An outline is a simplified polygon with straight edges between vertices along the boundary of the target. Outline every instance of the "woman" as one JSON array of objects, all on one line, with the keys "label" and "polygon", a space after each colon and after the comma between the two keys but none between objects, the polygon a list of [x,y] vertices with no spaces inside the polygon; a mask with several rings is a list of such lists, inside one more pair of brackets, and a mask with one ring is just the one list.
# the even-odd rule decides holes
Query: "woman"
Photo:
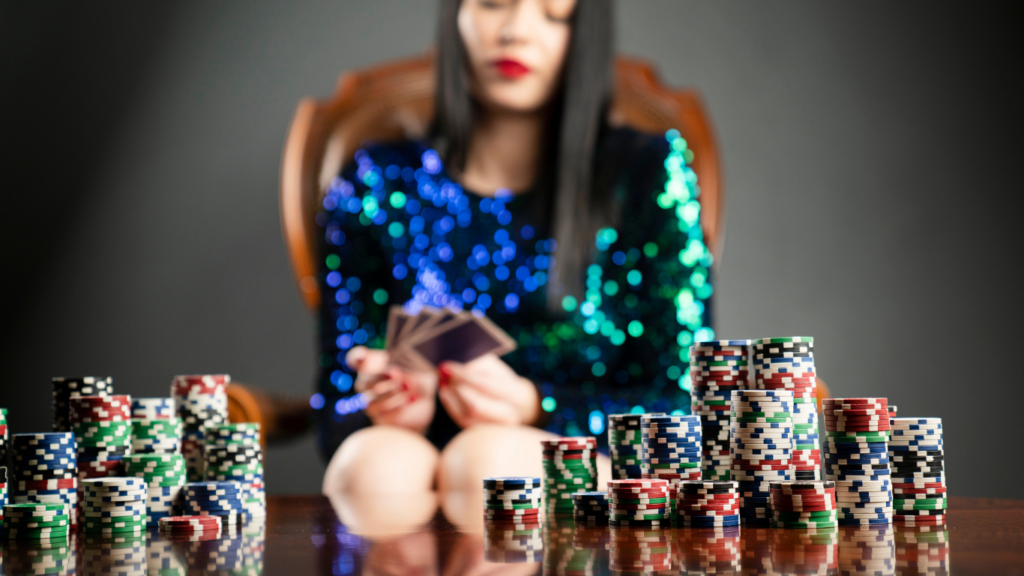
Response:
[{"label": "woman", "polygon": [[[602,434],[606,414],[636,408],[667,412],[690,405],[684,384],[689,343],[709,338],[710,254],[702,241],[695,174],[686,166],[688,151],[677,133],[647,135],[606,125],[612,62],[610,0],[442,0],[438,43],[436,114],[430,140],[371,146],[359,151],[331,185],[317,220],[324,229],[320,277],[325,298],[321,308],[321,448],[332,460],[324,481],[324,492],[478,488],[477,477],[497,473],[524,473],[539,469],[539,426],[560,434]],[[489,355],[465,365],[443,364],[437,372],[414,372],[391,365],[382,347],[388,308],[396,303],[414,312],[426,304],[486,315],[516,339],[519,349],[501,358]]]}]

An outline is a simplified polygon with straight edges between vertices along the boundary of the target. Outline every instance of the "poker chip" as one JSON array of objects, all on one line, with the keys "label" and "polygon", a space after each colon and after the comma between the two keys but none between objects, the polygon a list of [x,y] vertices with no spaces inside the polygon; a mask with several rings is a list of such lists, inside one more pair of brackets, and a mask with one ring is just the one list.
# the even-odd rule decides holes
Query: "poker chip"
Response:
[{"label": "poker chip", "polygon": [[607,494],[608,504],[608,520],[611,525],[627,526],[636,523],[653,523],[660,526],[671,526],[670,480],[660,478],[651,478],[649,479],[614,479],[609,481]]},{"label": "poker chip", "polygon": [[76,449],[77,445],[75,435],[69,432],[15,434],[11,436],[11,452],[15,472],[9,480],[12,486],[6,501],[19,504],[58,504],[68,506],[71,525],[77,525],[77,510],[78,506]]},{"label": "poker chip", "polygon": [[220,532],[221,528],[221,518],[218,516],[169,516],[159,519],[159,527],[162,532],[166,532],[178,534],[190,534],[206,532]]},{"label": "poker chip", "polygon": [[156,526],[161,519],[172,515],[181,503],[182,494],[186,480],[186,469],[184,458],[179,453],[144,453],[142,454],[133,454],[126,459],[126,475],[142,479],[146,488],[145,494],[141,496],[147,507],[147,526]]},{"label": "poker chip", "polygon": [[81,506],[84,530],[87,534],[108,535],[118,534],[123,535],[144,533],[147,522],[147,486],[141,478],[131,477],[104,477],[81,480],[84,498]]},{"label": "poker chip", "polygon": [[240,496],[247,517],[266,517],[266,498],[263,481],[264,475],[260,423],[229,423],[209,427],[205,429],[204,466],[207,481],[237,481],[243,490]]},{"label": "poker chip", "polygon": [[[823,401],[827,439],[824,445],[824,471],[827,478],[834,481],[839,525],[865,526],[891,523],[893,496],[891,478],[890,460],[887,447],[889,424],[887,400],[883,398],[830,398]],[[856,419],[865,415],[872,416],[871,422]],[[876,414],[880,420],[872,419]]]},{"label": "poker chip", "polygon": [[171,397],[175,400],[178,416],[184,429],[180,451],[186,460],[188,481],[195,482],[206,479],[204,447],[205,443],[205,429],[228,423],[226,388],[230,381],[230,375],[180,375],[174,377],[171,387]]},{"label": "poker chip", "polygon": [[675,499],[675,507],[677,514],[677,525],[684,527],[714,527],[735,526],[740,524],[739,508],[740,504],[739,483],[735,481],[682,481],[677,484],[677,491]]},{"label": "poker chip", "polygon": [[8,503],[3,505],[3,537],[8,540],[67,540],[71,525],[71,509],[67,505],[59,503]]},{"label": "poker chip", "polygon": [[247,517],[244,503],[244,499],[247,493],[242,487],[240,483],[235,481],[208,481],[185,484],[183,509],[184,515],[207,516],[221,516],[222,525],[239,522]]},{"label": "poker chip", "polygon": [[549,513],[573,514],[574,508],[571,493],[595,490],[597,485],[596,438],[590,437],[564,437],[545,440],[541,440],[542,455],[542,466],[544,473],[542,489],[545,507]]},{"label": "poker chip", "polygon": [[609,500],[607,492],[577,492],[572,494],[572,498],[574,509],[574,518],[576,525],[600,525],[607,524],[609,511]]},{"label": "poker chip", "polygon": [[831,481],[789,481],[785,482],[770,483],[769,488],[773,526],[780,528],[837,527],[841,509],[837,507],[835,488],[835,483]]}]

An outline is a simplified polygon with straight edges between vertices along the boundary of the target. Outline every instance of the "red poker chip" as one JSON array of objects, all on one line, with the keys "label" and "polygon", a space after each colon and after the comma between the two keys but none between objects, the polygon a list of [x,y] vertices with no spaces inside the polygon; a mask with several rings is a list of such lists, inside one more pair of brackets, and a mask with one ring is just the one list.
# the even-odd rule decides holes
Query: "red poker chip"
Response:
[{"label": "red poker chip", "polygon": [[926,516],[909,516],[893,515],[893,521],[895,524],[899,524],[911,526],[928,526],[945,524],[946,520],[944,515]]},{"label": "red poker chip", "polygon": [[648,488],[667,487],[669,482],[659,479],[616,479],[614,480],[609,480],[608,483],[609,488]]},{"label": "red poker chip", "polygon": [[772,469],[780,470],[789,468],[790,464],[789,460],[771,460],[743,459],[735,458],[731,461],[734,465],[745,466],[768,466]]},{"label": "red poker chip", "polygon": [[677,503],[677,510],[683,511],[684,510],[694,511],[709,510],[722,510],[737,509],[740,505],[738,499],[736,501],[707,504],[689,504]]},{"label": "red poker chip", "polygon": [[804,502],[777,502],[772,499],[772,508],[776,510],[791,511],[802,511],[829,510],[837,508],[836,503],[830,499],[819,500]]},{"label": "red poker chip", "polygon": [[850,417],[823,415],[824,421],[857,423],[864,423],[883,422],[888,425],[889,416],[883,415],[875,417]]},{"label": "red poker chip", "polygon": [[841,408],[829,406],[823,409],[823,413],[827,415],[844,416],[888,416],[889,412],[886,408]]},{"label": "red poker chip", "polygon": [[771,498],[781,500],[779,501],[794,500],[808,501],[810,499],[835,499],[835,492],[830,490],[823,492],[808,491],[788,493],[774,490],[770,490]]},{"label": "red poker chip", "polygon": [[823,400],[823,405],[842,404],[860,405],[867,404],[875,404],[887,406],[887,398],[827,398]]},{"label": "red poker chip", "polygon": [[71,479],[40,480],[18,481],[17,485],[19,490],[54,490],[73,489],[77,488],[78,479],[74,478]]},{"label": "red poker chip", "polygon": [[609,513],[615,514],[618,511],[628,511],[627,514],[639,514],[644,512],[642,511],[652,511],[652,513],[663,511],[669,507],[668,502],[647,504],[624,504],[613,502],[608,507]]},{"label": "red poker chip", "polygon": [[542,455],[542,459],[547,460],[587,460],[596,459],[598,453],[596,450],[588,453],[576,453],[572,452],[564,453],[552,453],[544,452]]},{"label": "red poker chip", "polygon": [[535,516],[539,516],[540,510],[539,508],[535,509],[503,510],[485,510],[484,515],[485,517],[497,519],[508,519],[521,518]]},{"label": "red poker chip", "polygon": [[597,442],[595,437],[564,437],[556,439],[541,440],[541,445],[544,449],[551,450],[580,450],[590,448],[597,448]]},{"label": "red poker chip", "polygon": [[732,493],[722,493],[700,494],[681,493],[678,497],[678,501],[726,501],[738,499],[738,492],[734,492]]}]

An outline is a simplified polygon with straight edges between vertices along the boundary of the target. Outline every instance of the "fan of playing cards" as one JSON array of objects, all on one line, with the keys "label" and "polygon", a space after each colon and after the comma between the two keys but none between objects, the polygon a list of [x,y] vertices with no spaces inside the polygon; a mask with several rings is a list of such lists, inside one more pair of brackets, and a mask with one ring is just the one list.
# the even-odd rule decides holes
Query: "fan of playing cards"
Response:
[{"label": "fan of playing cards", "polygon": [[516,343],[510,336],[486,317],[478,317],[466,312],[456,313],[443,309],[425,307],[417,314],[409,314],[399,306],[392,306],[389,311],[386,344],[393,364],[413,370],[434,370],[440,363],[448,361],[466,363],[490,353],[500,356],[516,349]]}]

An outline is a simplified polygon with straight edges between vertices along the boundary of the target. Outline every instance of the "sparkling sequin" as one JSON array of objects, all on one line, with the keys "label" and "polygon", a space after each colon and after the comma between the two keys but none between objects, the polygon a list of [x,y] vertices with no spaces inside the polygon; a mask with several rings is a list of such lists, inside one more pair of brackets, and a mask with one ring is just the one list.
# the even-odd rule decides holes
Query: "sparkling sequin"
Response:
[{"label": "sparkling sequin", "polygon": [[327,189],[315,221],[322,230],[320,279],[322,292],[319,400],[311,399],[311,407],[334,412],[335,421],[363,408],[366,399],[352,393],[353,373],[344,362],[346,351],[356,345],[383,347],[388,306],[400,303],[410,314],[429,306],[489,316],[519,343],[519,349],[503,358],[519,373],[538,383],[550,430],[564,434],[603,431],[605,414],[651,410],[687,413],[690,405],[687,348],[694,340],[713,339],[708,302],[714,292],[709,269],[713,261],[700,228],[699,185],[691,167],[692,151],[674,129],[660,138],[633,136],[631,154],[614,187],[623,210],[621,224],[602,228],[595,233],[593,261],[586,269],[581,294],[562,296],[560,314],[548,311],[546,284],[558,256],[557,244],[531,207],[540,199],[499,188],[491,198],[467,192],[448,175],[438,153],[415,141],[361,149]]}]

